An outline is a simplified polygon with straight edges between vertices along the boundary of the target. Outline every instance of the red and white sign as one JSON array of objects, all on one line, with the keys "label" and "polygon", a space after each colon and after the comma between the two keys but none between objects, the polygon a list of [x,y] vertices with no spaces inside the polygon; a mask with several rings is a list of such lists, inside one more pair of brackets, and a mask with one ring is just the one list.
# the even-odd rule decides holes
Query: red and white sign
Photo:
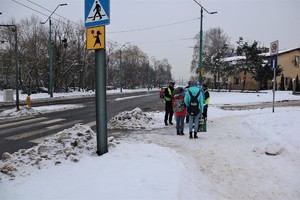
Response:
[{"label": "red and white sign", "polygon": [[278,40],[271,42],[270,47],[270,56],[275,55],[279,54],[278,53],[279,44]]}]

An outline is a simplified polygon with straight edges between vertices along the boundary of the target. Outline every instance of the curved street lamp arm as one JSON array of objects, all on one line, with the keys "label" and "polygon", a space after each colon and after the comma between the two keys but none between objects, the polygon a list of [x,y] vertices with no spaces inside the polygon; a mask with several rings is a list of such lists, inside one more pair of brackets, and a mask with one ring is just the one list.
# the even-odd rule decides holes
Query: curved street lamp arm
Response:
[{"label": "curved street lamp arm", "polygon": [[55,12],[58,8],[58,7],[68,5],[65,3],[63,4],[59,4],[55,9],[50,15],[46,21],[44,22],[39,22],[42,24],[48,23],[47,22]]},{"label": "curved street lamp arm", "polygon": [[195,0],[193,1],[195,2],[204,10],[209,14],[216,14],[218,12],[214,11],[216,12],[210,12],[205,9],[200,3]]}]

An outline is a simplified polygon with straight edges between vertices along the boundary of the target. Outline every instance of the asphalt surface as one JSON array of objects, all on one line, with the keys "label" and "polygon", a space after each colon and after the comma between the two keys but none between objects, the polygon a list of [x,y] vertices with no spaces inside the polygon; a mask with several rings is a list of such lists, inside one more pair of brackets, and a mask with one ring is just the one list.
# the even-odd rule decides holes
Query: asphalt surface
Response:
[{"label": "asphalt surface", "polygon": [[[68,98],[44,100],[37,100],[32,102],[32,107],[36,106],[71,104],[81,104],[85,107],[62,111],[43,114],[36,116],[34,116],[6,119],[0,119],[0,155],[5,152],[12,153],[21,149],[27,149],[43,141],[47,137],[65,129],[72,127],[77,123],[82,123],[88,125],[96,132],[96,117],[95,96],[90,96],[88,97]],[[133,110],[134,108],[138,107],[145,111],[163,110],[164,106],[163,101],[159,96],[159,91],[145,92],[121,94],[107,95],[107,122],[120,112]],[[2,110],[13,108],[16,106],[14,105],[1,105]],[[19,105],[23,105],[22,101]],[[108,136],[110,133],[108,130]]]}]

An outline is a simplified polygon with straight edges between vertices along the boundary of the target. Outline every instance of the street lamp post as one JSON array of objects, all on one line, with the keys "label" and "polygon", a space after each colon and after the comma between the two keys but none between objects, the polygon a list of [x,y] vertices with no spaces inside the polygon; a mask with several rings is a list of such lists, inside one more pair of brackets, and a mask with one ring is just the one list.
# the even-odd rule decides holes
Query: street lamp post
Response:
[{"label": "street lamp post", "polygon": [[198,69],[199,77],[199,82],[200,86],[202,86],[202,82],[203,66],[203,61],[202,57],[203,51],[203,28],[202,30],[203,22],[203,10],[207,11],[206,12],[206,13],[211,14],[215,14],[218,12],[208,12],[200,3],[195,0],[194,1],[201,7],[200,16],[200,31],[199,35],[200,39],[199,44],[200,42],[199,47],[199,65]]},{"label": "street lamp post", "polygon": [[52,44],[51,27],[51,17],[58,8],[58,7],[68,5],[65,3],[63,4],[59,4],[51,14],[45,22],[40,22],[41,24],[45,24],[49,19],[49,89],[50,97],[53,97],[53,76],[52,78],[53,71],[52,73],[53,67],[53,59]]},{"label": "street lamp post", "polygon": [[[15,32],[15,55],[16,71],[16,105],[18,111],[19,109],[19,75],[18,58],[18,54],[17,49],[18,51],[17,35],[17,26],[15,25],[0,25],[0,26],[7,27],[13,27],[13,32]],[[1,12],[0,14],[2,14]]]},{"label": "street lamp post", "polygon": [[119,50],[120,50],[120,91],[122,94],[122,86],[123,88],[122,83],[122,74],[123,76],[122,71],[122,52],[121,54],[122,50],[121,52],[122,49],[125,45],[131,43],[129,42],[125,42],[127,43],[123,44]]}]

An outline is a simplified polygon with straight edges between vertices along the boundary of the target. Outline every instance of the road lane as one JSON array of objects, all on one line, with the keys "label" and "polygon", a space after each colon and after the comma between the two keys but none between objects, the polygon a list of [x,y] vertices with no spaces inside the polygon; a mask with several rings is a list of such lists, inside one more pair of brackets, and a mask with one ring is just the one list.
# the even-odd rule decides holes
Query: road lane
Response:
[{"label": "road lane", "polygon": [[[67,100],[59,100],[57,104],[83,104],[84,107],[74,109],[43,114],[37,116],[2,120],[0,118],[0,155],[5,152],[12,153],[23,148],[28,148],[33,146],[40,142],[45,138],[58,132],[71,127],[78,123],[88,124],[95,132],[96,126],[95,97],[90,97],[86,98]],[[156,91],[151,93],[141,94],[143,96],[136,96],[139,94],[133,94],[135,98],[128,98],[129,94],[125,95],[109,95],[107,99],[107,121],[108,121],[120,112],[133,110],[134,108],[139,107],[144,111],[153,110],[158,110],[162,108],[162,101]],[[122,97],[127,97],[123,99]],[[51,102],[52,104],[56,102]]]}]

